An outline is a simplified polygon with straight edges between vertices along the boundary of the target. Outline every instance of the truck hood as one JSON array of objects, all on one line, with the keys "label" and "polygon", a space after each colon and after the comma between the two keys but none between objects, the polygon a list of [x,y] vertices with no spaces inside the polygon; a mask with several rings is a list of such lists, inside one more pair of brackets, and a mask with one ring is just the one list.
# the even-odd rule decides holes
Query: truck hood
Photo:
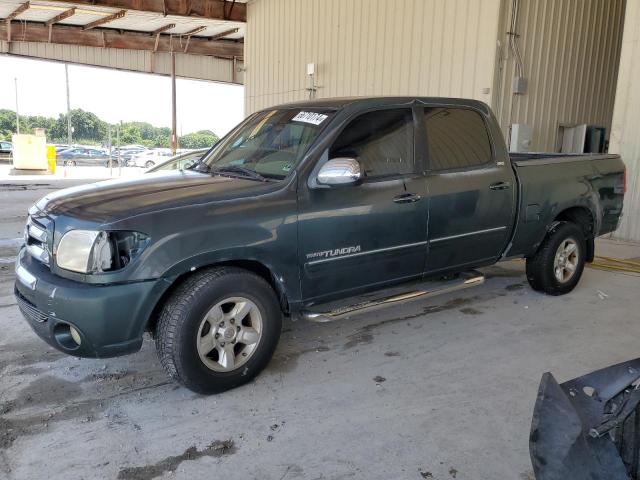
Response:
[{"label": "truck hood", "polygon": [[170,208],[228,200],[263,194],[274,190],[274,182],[259,182],[251,180],[218,176],[194,172],[180,171],[149,173],[133,179],[118,179],[83,185],[60,190],[47,195],[36,203],[37,208],[47,214],[56,216],[63,215],[94,222],[109,223],[138,215]]}]

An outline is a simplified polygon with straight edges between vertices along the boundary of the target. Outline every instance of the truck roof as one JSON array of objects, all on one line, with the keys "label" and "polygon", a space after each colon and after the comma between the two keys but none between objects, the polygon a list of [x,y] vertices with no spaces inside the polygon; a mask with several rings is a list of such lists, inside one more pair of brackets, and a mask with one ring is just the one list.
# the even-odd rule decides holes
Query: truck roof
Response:
[{"label": "truck roof", "polygon": [[405,103],[409,104],[414,102],[426,104],[446,104],[458,106],[469,106],[480,110],[489,114],[489,108],[487,104],[478,100],[462,98],[436,97],[406,96],[364,96],[362,97],[339,97],[307,100],[287,103],[266,108],[265,110],[270,110],[275,107],[280,108],[325,108],[337,110],[342,109],[348,106],[360,109],[364,109],[392,104]]}]

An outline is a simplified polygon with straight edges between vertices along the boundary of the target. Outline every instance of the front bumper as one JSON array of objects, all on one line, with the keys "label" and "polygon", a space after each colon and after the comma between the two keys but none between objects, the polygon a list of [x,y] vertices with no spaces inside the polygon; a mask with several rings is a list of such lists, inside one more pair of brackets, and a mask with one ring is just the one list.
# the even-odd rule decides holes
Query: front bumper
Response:
[{"label": "front bumper", "polygon": [[[110,357],[135,352],[141,348],[143,331],[155,305],[170,282],[161,279],[121,284],[99,285],[82,283],[65,279],[51,273],[47,267],[31,258],[23,248],[18,257],[17,266],[20,271],[15,283],[15,296],[21,312],[36,334],[53,347],[67,354],[83,357]],[[78,331],[81,341],[79,346],[68,333],[70,325]]]}]

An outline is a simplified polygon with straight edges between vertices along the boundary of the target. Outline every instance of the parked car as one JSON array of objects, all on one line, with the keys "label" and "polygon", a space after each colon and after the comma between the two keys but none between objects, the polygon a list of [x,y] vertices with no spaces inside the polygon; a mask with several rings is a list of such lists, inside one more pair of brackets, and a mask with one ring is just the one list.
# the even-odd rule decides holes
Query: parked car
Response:
[{"label": "parked car", "polygon": [[132,156],[127,162],[127,166],[150,168],[169,159],[172,155],[171,149],[154,149],[140,152]]},{"label": "parked car", "polygon": [[487,105],[474,100],[402,97],[394,98],[330,99],[278,106],[253,114],[218,143],[193,169],[74,187],[46,195],[29,210],[25,245],[17,259],[16,302],[37,334],[56,349],[75,356],[106,357],[138,351],[144,331],[155,336],[160,361],[170,377],[198,393],[219,392],[247,382],[265,367],[277,346],[284,315],[318,321],[334,320],[369,309],[480,284],[485,279],[476,269],[507,259],[525,257],[527,279],[533,289],[552,295],[567,294],[577,285],[586,263],[594,259],[594,238],[617,229],[625,190],[624,164],[618,155],[508,154],[498,123]]},{"label": "parked car", "polygon": [[[79,147],[74,147],[60,152],[56,156],[57,164],[67,166],[75,166],[79,165],[92,166],[100,165],[104,166],[108,166],[110,157],[106,151],[95,148]],[[117,166],[117,159],[112,159],[112,165]]]},{"label": "parked car", "polygon": [[12,143],[7,141],[0,141],[0,159],[7,159],[11,158],[12,152]]},{"label": "parked car", "polygon": [[142,145],[127,145],[125,146],[115,147],[112,152],[114,158],[119,158],[123,165],[128,166],[129,163],[133,156],[150,150],[148,148]]},{"label": "parked car", "polygon": [[67,144],[54,144],[54,146],[56,154],[58,154],[62,152],[63,151],[73,148],[74,147]]},{"label": "parked car", "polygon": [[150,173],[167,170],[185,170],[194,166],[203,156],[210,149],[199,149],[176,155],[163,162],[148,169],[145,173]]}]

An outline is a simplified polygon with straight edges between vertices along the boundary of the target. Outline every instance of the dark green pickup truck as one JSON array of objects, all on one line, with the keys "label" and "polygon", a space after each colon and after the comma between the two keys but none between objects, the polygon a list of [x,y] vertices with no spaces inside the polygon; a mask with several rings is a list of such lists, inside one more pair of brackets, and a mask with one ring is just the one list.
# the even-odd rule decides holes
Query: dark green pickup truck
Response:
[{"label": "dark green pickup truck", "polygon": [[152,173],[135,179],[108,181],[59,191],[40,200],[30,209],[24,244],[17,262],[15,292],[20,309],[37,334],[52,346],[71,355],[97,357],[121,355],[139,350],[145,330],[154,335],[161,362],[170,376],[194,391],[209,393],[231,388],[253,378],[268,362],[280,337],[282,315],[324,322],[370,308],[482,283],[483,276],[473,270],[514,256],[527,258],[527,276],[533,288],[556,296],[573,290],[586,263],[594,257],[594,237],[616,230],[621,213],[625,188],[624,164],[617,155],[508,154],[497,123],[487,105],[462,99],[399,97],[321,100],[278,106],[251,115],[187,170]]}]

